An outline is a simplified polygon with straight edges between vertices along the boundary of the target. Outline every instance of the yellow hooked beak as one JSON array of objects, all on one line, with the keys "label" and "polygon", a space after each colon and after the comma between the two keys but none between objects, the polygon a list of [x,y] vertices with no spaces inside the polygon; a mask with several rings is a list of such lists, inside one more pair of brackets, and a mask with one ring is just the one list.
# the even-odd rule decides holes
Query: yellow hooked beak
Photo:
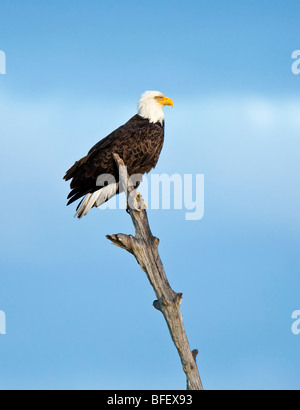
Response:
[{"label": "yellow hooked beak", "polygon": [[171,106],[173,107],[174,105],[173,100],[170,98],[163,96],[159,96],[161,97],[156,97],[156,100],[162,105],[167,106]]}]

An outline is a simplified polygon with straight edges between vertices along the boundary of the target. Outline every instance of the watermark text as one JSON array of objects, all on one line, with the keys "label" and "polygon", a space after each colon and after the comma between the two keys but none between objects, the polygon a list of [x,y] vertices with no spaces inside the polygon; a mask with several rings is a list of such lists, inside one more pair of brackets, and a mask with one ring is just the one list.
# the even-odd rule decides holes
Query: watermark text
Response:
[{"label": "watermark text", "polygon": [[[146,175],[136,174],[131,176],[124,182],[125,186],[136,187],[142,182],[143,199],[147,205],[148,209],[157,210],[185,210],[185,219],[188,221],[200,221],[204,216],[204,174],[183,174],[185,175],[175,174],[171,175],[165,174],[156,174]],[[119,184],[113,175],[107,174],[98,176],[97,185],[99,187],[97,205],[103,204],[103,199],[112,198],[110,201],[105,203],[101,208],[102,210],[107,209],[124,209],[134,203],[136,195],[136,191],[132,191],[128,198],[121,198],[113,196]],[[125,174],[127,176],[127,170],[125,166]]]},{"label": "watermark text", "polygon": [[292,65],[292,73],[295,75],[299,75],[300,73],[300,50],[295,50],[292,54],[292,59],[296,60]]},{"label": "watermark text", "polygon": [[6,335],[6,317],[5,312],[0,310],[0,335]]},{"label": "watermark text", "polygon": [[0,75],[5,75],[6,73],[6,55],[4,51],[0,50]]},{"label": "watermark text", "polygon": [[292,325],[292,333],[295,335],[299,335],[300,333],[300,310],[295,310],[292,315],[292,319],[295,320]]}]

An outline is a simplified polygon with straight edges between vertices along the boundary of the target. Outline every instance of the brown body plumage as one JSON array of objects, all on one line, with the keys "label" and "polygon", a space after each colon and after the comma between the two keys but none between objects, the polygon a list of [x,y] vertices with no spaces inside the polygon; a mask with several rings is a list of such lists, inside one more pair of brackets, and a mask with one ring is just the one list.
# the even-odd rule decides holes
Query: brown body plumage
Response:
[{"label": "brown body plumage", "polygon": [[[153,124],[139,115],[136,115],[125,124],[113,132],[94,146],[87,155],[75,163],[66,174],[64,178],[66,181],[72,180],[70,185],[72,190],[68,197],[69,200],[68,205],[88,194],[98,191],[102,187],[96,184],[99,176],[105,174],[112,175],[118,184],[119,180],[118,170],[112,155],[113,153],[117,153],[123,160],[126,165],[129,176],[148,173],[156,166],[163,146],[164,138],[164,124],[157,123]],[[119,187],[116,192],[119,193]]]}]

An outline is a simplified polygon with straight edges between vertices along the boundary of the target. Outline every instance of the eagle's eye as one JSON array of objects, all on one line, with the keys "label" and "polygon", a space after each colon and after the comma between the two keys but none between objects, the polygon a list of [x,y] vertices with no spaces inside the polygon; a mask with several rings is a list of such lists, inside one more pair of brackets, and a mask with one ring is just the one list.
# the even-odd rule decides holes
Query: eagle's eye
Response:
[{"label": "eagle's eye", "polygon": [[155,96],[154,98],[158,103],[162,103],[165,97],[163,96]]}]

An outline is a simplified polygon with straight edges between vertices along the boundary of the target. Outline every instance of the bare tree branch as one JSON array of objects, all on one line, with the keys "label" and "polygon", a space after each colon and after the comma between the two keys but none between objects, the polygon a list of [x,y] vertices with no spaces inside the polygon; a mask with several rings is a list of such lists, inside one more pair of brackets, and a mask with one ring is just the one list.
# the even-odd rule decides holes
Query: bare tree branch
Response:
[{"label": "bare tree branch", "polygon": [[[161,311],[166,321],[173,341],[178,351],[187,380],[187,390],[203,390],[202,384],[196,362],[197,350],[191,351],[184,327],[180,306],[182,301],[182,293],[177,293],[172,290],[165,273],[161,259],[158,252],[159,240],[152,235],[143,199],[135,194],[134,188],[127,185],[128,177],[127,171],[123,161],[117,154],[114,154],[114,158],[119,168],[120,180],[123,190],[127,193],[128,203],[134,204],[134,209],[129,210],[135,229],[135,236],[122,234],[110,235],[106,237],[115,245],[128,251],[133,254],[140,266],[146,274],[148,279],[154,290],[157,299],[153,304],[156,309]],[[135,198],[134,202],[131,198]]]}]

